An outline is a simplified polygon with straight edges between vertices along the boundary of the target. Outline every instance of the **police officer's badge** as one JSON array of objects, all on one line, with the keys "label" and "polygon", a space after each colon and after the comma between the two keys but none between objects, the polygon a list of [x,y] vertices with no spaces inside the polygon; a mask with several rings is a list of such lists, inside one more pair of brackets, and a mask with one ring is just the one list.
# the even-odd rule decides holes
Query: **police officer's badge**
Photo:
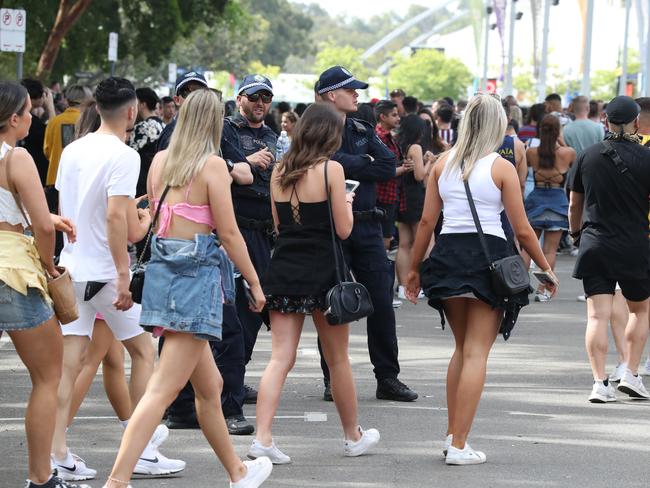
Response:
[{"label": "police officer's badge", "polygon": [[265,78],[263,76],[259,75],[255,75],[254,78],[255,81],[260,83],[265,81]]},{"label": "police officer's badge", "polygon": [[341,69],[345,75],[352,76],[351,72],[350,72],[345,68],[341,67]]}]

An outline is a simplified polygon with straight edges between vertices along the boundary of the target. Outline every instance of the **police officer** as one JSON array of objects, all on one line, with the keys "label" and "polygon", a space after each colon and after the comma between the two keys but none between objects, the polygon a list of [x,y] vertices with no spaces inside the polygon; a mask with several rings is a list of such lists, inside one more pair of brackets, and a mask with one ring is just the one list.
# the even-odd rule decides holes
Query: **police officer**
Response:
[{"label": "police officer", "polygon": [[[242,328],[234,305],[224,304],[223,311],[222,341],[210,341],[213,356],[224,381],[221,398],[224,415],[230,435],[248,435],[254,433],[254,427],[243,415],[245,365],[244,360],[244,341]],[[176,429],[199,428],[194,405],[194,392],[189,382],[168,409],[166,423],[167,427]],[[225,123],[221,144],[222,157],[226,160],[232,179],[240,184],[250,184],[254,180],[245,156],[238,149],[239,145],[231,143],[233,131]],[[202,74],[195,72],[188,72],[177,79],[174,100],[179,107],[193,90],[207,89],[207,83]],[[166,126],[160,139],[158,149],[162,150],[167,148],[176,123],[176,117]],[[163,339],[160,342],[162,348]]]},{"label": "police officer", "polygon": [[[227,142],[233,145],[238,145],[250,165],[253,175],[253,183],[249,185],[233,184],[232,189],[234,209],[240,231],[246,243],[252,263],[260,277],[264,274],[270,262],[272,235],[274,229],[270,201],[270,180],[275,160],[277,137],[274,131],[264,124],[264,120],[270,110],[273,97],[273,88],[270,79],[257,74],[250,74],[244,78],[239,90],[237,98],[238,113],[226,119],[238,140],[232,140],[226,135]],[[236,306],[238,315],[243,327],[245,346],[245,363],[250,361],[259,330],[264,320],[268,325],[268,319],[250,310],[244,286],[243,278],[239,277],[236,282],[237,288]],[[246,403],[256,403],[257,393],[252,387],[246,386]]]},{"label": "police officer", "polygon": [[[379,140],[371,124],[346,116],[357,110],[358,89],[368,89],[368,84],[358,80],[347,70],[340,66],[334,66],[323,72],[320,76],[315,90],[321,102],[332,104],[345,120],[342,147],[331,157],[343,166],[346,178],[360,181],[354,203],[354,226],[351,236],[343,243],[347,261],[357,280],[369,290],[374,306],[374,313],[367,318],[368,347],[377,383],[376,398],[397,401],[414,401],[419,396],[396,377],[400,372],[394,310],[392,306],[394,276],[384,248],[381,223],[384,212],[376,208],[376,183],[395,177],[397,161],[393,153]],[[325,399],[330,401],[329,374],[326,363],[321,358],[321,364],[325,377]]]}]

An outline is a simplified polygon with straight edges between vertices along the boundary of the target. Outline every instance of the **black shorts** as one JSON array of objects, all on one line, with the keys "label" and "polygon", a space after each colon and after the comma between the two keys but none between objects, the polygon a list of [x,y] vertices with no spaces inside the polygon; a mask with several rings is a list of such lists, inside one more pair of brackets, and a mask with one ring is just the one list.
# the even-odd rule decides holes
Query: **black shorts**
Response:
[{"label": "black shorts", "polygon": [[388,204],[380,202],[377,202],[376,206],[384,210],[385,214],[384,218],[381,222],[382,228],[382,233],[384,238],[388,239],[393,237],[395,233],[395,223],[398,205],[399,205],[399,201],[392,204]]},{"label": "black shorts", "polygon": [[[643,279],[636,279],[618,280],[618,283],[624,297],[629,301],[638,302],[644,301],[650,297],[650,277]],[[598,276],[586,276],[582,278],[584,291],[586,297],[602,294],[614,295],[616,286],[617,280]]]}]

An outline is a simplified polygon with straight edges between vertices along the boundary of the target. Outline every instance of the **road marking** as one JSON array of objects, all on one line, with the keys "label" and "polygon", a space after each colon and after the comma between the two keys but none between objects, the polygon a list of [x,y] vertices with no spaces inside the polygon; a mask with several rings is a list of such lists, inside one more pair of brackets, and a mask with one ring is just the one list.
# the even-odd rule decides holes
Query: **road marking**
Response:
[{"label": "road marking", "polygon": [[[321,412],[306,412],[302,415],[283,415],[275,416],[274,419],[303,420],[306,422],[326,422],[328,419],[327,413]],[[74,421],[108,420],[117,420],[117,417],[113,416],[83,416],[81,417],[75,417]],[[24,421],[24,417],[17,418],[0,418],[0,422],[11,422]],[[248,416],[249,419],[255,419],[257,416]]]}]

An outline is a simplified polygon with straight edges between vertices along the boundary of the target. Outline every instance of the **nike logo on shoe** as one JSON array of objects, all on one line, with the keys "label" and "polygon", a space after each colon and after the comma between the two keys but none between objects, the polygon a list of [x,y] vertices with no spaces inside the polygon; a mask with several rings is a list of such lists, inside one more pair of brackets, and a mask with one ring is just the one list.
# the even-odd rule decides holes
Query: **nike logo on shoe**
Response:
[{"label": "nike logo on shoe", "polygon": [[64,465],[60,464],[57,463],[58,466],[72,472],[75,472],[77,467],[76,464],[71,467],[68,467]]},{"label": "nike logo on shoe", "polygon": [[154,463],[159,463],[159,460],[157,456],[155,458],[151,459],[149,459],[141,457],[139,459],[143,461]]}]

